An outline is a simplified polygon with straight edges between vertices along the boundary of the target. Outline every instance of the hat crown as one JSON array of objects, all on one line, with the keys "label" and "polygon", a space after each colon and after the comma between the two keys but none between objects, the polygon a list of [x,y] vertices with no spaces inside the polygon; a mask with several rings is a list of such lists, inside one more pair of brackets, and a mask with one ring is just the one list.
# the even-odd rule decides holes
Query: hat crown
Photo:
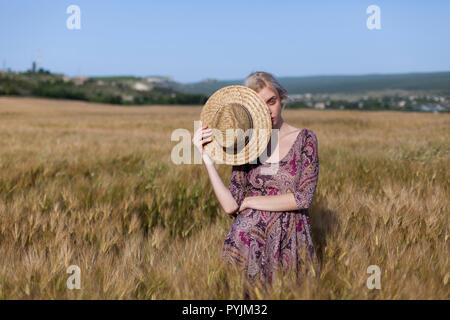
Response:
[{"label": "hat crown", "polygon": [[220,107],[214,117],[212,125],[218,130],[219,130],[222,136],[222,146],[226,148],[242,146],[245,146],[248,142],[249,129],[253,128],[251,115],[245,107],[237,103],[231,103],[227,105]]}]

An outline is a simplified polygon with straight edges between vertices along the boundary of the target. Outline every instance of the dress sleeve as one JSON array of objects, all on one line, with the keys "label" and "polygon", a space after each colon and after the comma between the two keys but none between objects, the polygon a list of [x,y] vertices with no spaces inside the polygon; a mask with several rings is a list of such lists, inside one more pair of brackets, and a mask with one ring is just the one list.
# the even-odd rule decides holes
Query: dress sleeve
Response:
[{"label": "dress sleeve", "polygon": [[248,171],[245,165],[232,165],[232,171],[229,185],[229,189],[231,193],[236,201],[240,208],[241,204],[245,197],[247,189],[247,177]]},{"label": "dress sleeve", "polygon": [[293,193],[299,210],[308,209],[312,203],[318,180],[319,170],[318,141],[316,136],[313,131],[307,130],[302,146],[300,160],[301,174]]}]

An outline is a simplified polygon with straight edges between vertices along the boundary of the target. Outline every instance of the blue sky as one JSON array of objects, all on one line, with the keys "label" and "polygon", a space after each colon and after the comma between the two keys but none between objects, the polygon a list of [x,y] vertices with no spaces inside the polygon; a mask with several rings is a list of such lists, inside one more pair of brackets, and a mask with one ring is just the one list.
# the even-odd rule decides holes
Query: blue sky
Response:
[{"label": "blue sky", "polygon": [[[133,75],[140,76],[155,75],[172,76],[177,82],[192,82],[211,77],[221,79],[242,79],[255,70],[268,71],[277,76],[424,72],[433,71],[450,71],[450,1],[403,1],[397,0],[343,1],[213,1],[83,0],[0,0],[0,66],[22,71],[30,68],[32,61],[37,60],[39,49],[43,68],[69,75]],[[67,7],[73,3],[81,8],[81,30],[70,30],[66,27]],[[381,30],[368,30],[366,8],[373,3],[381,8]]]}]

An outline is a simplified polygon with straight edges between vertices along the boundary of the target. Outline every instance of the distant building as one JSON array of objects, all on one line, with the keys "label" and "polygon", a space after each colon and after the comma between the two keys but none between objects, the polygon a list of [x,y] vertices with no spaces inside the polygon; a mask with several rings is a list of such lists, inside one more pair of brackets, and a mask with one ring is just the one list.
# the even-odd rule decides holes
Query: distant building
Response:
[{"label": "distant building", "polygon": [[292,94],[288,95],[288,98],[287,98],[289,102],[300,101],[298,100],[303,100],[303,95],[301,94]]},{"label": "distant building", "polygon": [[122,95],[122,100],[125,102],[132,102],[134,98],[132,95]]},{"label": "distant building", "polygon": [[137,82],[135,83],[134,83],[132,87],[134,87],[132,88],[138,91],[146,91],[150,90],[150,86],[143,83]]},{"label": "distant building", "polygon": [[314,106],[315,109],[325,109],[325,103],[321,102],[317,102]]},{"label": "distant building", "polygon": [[152,83],[173,82],[173,78],[170,76],[167,77],[147,77],[146,80],[147,82]]},{"label": "distant building", "polygon": [[89,79],[88,77],[77,77],[72,79],[75,85],[81,85]]},{"label": "distant building", "polygon": [[67,76],[63,76],[62,80],[66,83],[67,82],[73,81],[75,85],[81,85],[89,79],[88,77],[79,77],[71,78]]}]

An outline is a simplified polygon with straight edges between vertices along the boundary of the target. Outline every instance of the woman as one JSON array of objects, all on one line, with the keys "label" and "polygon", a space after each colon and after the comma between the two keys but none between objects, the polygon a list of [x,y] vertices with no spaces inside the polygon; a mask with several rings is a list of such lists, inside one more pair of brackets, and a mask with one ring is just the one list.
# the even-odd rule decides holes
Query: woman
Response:
[{"label": "woman", "polygon": [[[235,217],[225,240],[222,253],[223,259],[243,269],[248,279],[253,285],[257,279],[263,284],[272,284],[278,271],[293,271],[297,277],[304,274],[317,275],[320,270],[312,241],[309,214],[309,209],[317,185],[319,169],[318,148],[317,138],[311,129],[299,129],[288,124],[281,118],[281,112],[284,108],[287,93],[270,73],[262,72],[254,72],[246,78],[244,85],[256,91],[266,103],[271,115],[273,129],[278,129],[278,140],[274,151],[269,150],[272,143],[269,141],[267,153],[269,158],[262,164],[259,158],[257,164],[247,164],[232,167],[231,179],[228,188],[223,183],[214,166],[212,159],[204,151],[202,155],[215,193],[222,207],[231,218]],[[212,128],[202,127],[194,135],[193,142],[201,153],[204,144],[211,141]],[[275,164],[279,165],[273,174],[267,175],[267,167]],[[247,187],[250,193],[246,197]]]}]

